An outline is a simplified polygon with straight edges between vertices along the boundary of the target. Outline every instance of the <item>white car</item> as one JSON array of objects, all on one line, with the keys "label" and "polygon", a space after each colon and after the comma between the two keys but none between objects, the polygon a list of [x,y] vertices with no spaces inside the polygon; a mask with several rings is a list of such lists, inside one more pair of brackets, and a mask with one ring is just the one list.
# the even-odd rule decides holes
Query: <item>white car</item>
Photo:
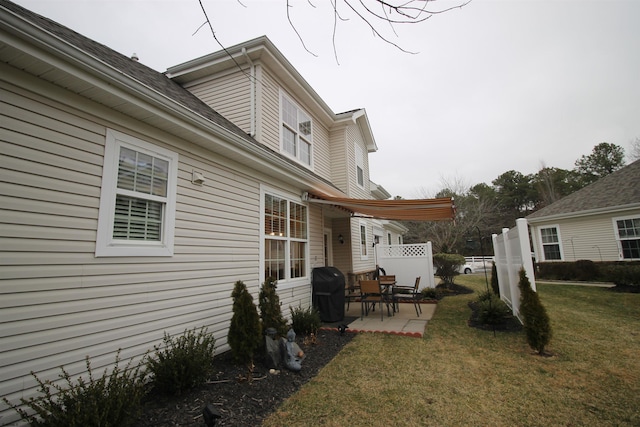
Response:
[{"label": "white car", "polygon": [[474,269],[472,265],[468,263],[464,263],[466,264],[462,265],[458,268],[458,272],[462,274],[469,274],[474,272]]}]

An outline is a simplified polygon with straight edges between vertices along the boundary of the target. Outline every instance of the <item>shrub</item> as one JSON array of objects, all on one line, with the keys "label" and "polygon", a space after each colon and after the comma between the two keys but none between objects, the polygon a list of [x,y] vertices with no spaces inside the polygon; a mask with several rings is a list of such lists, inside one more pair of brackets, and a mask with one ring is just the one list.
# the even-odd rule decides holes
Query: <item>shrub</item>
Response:
[{"label": "shrub", "polygon": [[316,333],[321,324],[321,320],[319,312],[315,307],[310,307],[304,310],[302,307],[294,308],[290,307],[292,322],[292,328],[297,334],[304,335],[309,335],[312,333]]},{"label": "shrub", "polygon": [[495,262],[492,262],[491,277],[491,290],[492,288],[494,294],[499,296],[500,294],[498,278],[497,269]]},{"label": "shrub", "polygon": [[454,283],[454,277],[460,273],[456,270],[465,263],[465,259],[462,255],[456,254],[438,253],[433,256],[433,261],[436,268],[436,274],[443,282],[446,286]]},{"label": "shrub", "polygon": [[145,393],[144,381],[146,374],[142,368],[142,362],[133,368],[131,359],[123,370],[119,366],[120,349],[116,356],[115,366],[108,376],[106,368],[101,378],[94,378],[88,355],[86,361],[88,381],[81,376],[74,382],[63,366],[59,376],[67,386],[47,380],[42,380],[32,373],[38,384],[42,396],[21,400],[22,404],[28,406],[35,413],[30,413],[3,398],[4,402],[16,410],[23,420],[27,421],[31,426],[64,427],[96,426],[113,427],[133,425],[141,409],[141,401]]},{"label": "shrub", "polygon": [[482,299],[479,298],[478,305],[478,321],[483,324],[498,325],[504,322],[508,318],[512,316],[511,310],[509,308],[499,297],[491,293],[485,293],[486,298]]},{"label": "shrub", "polygon": [[236,281],[232,294],[233,302],[233,312],[228,337],[228,342],[234,359],[237,363],[251,365],[253,364],[253,358],[257,350],[261,346],[262,334],[260,321],[257,309],[253,301],[253,298],[242,281]]},{"label": "shrub", "polygon": [[207,333],[207,329],[203,327],[197,334],[196,329],[185,331],[183,335],[173,338],[165,332],[163,341],[164,347],[154,346],[155,358],[150,358],[148,362],[149,369],[153,376],[152,380],[154,388],[161,393],[177,395],[193,387],[204,383],[213,371],[214,366],[215,340],[212,334]]},{"label": "shrub", "polygon": [[593,281],[598,279],[599,275],[598,267],[596,263],[590,260],[577,260],[575,263],[576,278],[580,281]]},{"label": "shrub", "polygon": [[436,289],[434,288],[427,287],[423,289],[422,289],[421,293],[423,299],[437,299],[438,297],[438,293]]},{"label": "shrub", "polygon": [[519,282],[519,286],[521,294],[520,299],[520,313],[523,318],[523,322],[528,344],[540,354],[544,354],[544,349],[550,341],[552,334],[550,320],[545,308],[542,304],[537,293],[532,290],[531,285],[523,267],[519,273],[520,278]]},{"label": "shrub", "polygon": [[604,275],[605,280],[613,283],[618,286],[634,286],[640,288],[640,265],[615,264],[607,266]]},{"label": "shrub", "polygon": [[287,323],[282,315],[279,297],[276,291],[277,287],[277,282],[273,277],[269,277],[264,282],[259,293],[259,299],[260,317],[262,321],[263,330],[270,328],[274,328],[280,336],[286,336],[287,330]]},{"label": "shrub", "polygon": [[492,292],[487,290],[488,291],[483,291],[479,292],[477,300],[481,302],[483,301],[486,301],[492,298],[494,295]]}]

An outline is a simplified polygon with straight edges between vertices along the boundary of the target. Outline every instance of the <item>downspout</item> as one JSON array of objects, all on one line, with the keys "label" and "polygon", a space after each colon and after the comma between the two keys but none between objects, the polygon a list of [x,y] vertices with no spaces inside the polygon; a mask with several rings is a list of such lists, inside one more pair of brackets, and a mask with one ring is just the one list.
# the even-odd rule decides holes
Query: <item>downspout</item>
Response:
[{"label": "downspout", "polygon": [[250,136],[255,138],[256,132],[256,116],[255,112],[256,104],[255,100],[256,94],[256,87],[255,66],[253,62],[250,58],[245,47],[243,47],[241,52],[249,64],[250,66]]}]

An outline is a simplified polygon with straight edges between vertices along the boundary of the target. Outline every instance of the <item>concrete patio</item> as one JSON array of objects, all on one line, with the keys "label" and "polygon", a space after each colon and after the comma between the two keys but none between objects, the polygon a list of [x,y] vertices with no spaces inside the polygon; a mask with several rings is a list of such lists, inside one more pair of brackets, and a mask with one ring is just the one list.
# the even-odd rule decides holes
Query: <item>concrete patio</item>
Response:
[{"label": "concrete patio", "polygon": [[437,305],[436,303],[421,303],[422,312],[419,317],[416,314],[413,303],[404,303],[400,304],[400,309],[392,316],[388,316],[385,308],[383,319],[380,318],[379,308],[361,319],[361,304],[358,302],[352,302],[348,311],[345,305],[345,321],[326,324],[322,327],[335,328],[342,324],[348,324],[348,332],[375,332],[417,337],[422,337],[428,322],[434,315]]}]

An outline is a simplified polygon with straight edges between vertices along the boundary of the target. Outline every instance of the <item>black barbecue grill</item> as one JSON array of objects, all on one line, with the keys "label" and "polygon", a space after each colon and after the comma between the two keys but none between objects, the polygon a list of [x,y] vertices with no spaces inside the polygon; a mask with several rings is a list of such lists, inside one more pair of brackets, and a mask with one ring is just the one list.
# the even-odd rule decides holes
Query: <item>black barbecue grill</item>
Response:
[{"label": "black barbecue grill", "polygon": [[319,267],[312,270],[312,286],[313,290],[312,295],[314,307],[319,311],[320,317],[323,322],[335,322],[344,320],[345,288],[345,279],[343,274],[335,267]]}]

